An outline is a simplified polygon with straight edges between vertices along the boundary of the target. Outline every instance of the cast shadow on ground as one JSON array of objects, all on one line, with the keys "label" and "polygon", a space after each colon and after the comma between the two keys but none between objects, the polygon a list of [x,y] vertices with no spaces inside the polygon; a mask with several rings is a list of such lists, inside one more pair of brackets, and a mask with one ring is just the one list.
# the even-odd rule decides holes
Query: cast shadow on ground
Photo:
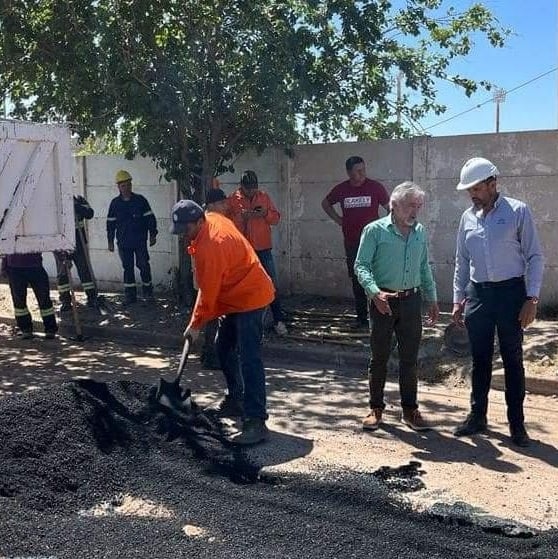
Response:
[{"label": "cast shadow on ground", "polygon": [[511,442],[510,438],[505,436],[500,433],[492,431],[489,432],[490,437],[499,441],[501,446],[511,449],[518,453],[528,457],[537,459],[542,462],[544,462],[553,467],[558,467],[558,449],[554,446],[532,437],[530,446],[522,448],[523,447],[518,447]]},{"label": "cast shadow on ground", "polygon": [[[123,346],[109,341],[87,340],[81,344],[62,337],[50,341],[38,336],[32,340],[26,341],[8,336],[0,335],[0,397],[32,390],[46,388],[51,385],[80,378],[92,378],[103,381],[121,379],[125,379],[148,383],[157,383],[161,375],[170,378],[175,375],[179,354],[177,350],[153,346],[149,347]],[[200,369],[197,365],[189,364],[188,379],[205,384],[214,384],[214,372]]]},{"label": "cast shadow on ground", "polygon": [[251,462],[261,467],[280,465],[307,456],[312,452],[314,445],[312,440],[300,436],[271,430],[269,439],[265,443],[246,450],[245,454],[249,458]]},{"label": "cast shadow on ground", "polygon": [[418,460],[423,460],[432,462],[461,463],[473,464],[489,470],[505,473],[516,473],[523,470],[518,465],[501,459],[502,453],[485,435],[479,435],[466,439],[459,439],[441,432],[434,430],[422,433],[418,433],[393,425],[385,425],[383,429],[401,441],[417,449],[411,452],[412,456]]}]

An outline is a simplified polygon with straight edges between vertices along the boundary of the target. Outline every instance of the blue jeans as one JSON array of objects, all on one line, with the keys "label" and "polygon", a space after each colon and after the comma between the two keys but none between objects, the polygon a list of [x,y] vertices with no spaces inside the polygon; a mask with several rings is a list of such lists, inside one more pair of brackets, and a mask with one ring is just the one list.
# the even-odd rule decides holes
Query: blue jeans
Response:
[{"label": "blue jeans", "polygon": [[[271,249],[265,249],[267,250],[255,251],[261,263],[277,290],[277,279],[275,267]],[[276,323],[284,321],[284,316],[277,293],[274,300],[270,305],[275,325]]]},{"label": "blue jeans", "polygon": [[261,345],[263,334],[263,315],[264,309],[227,315],[219,319],[219,324],[216,340],[217,351],[226,381],[229,395],[237,400],[244,400],[244,411],[247,418],[267,419],[266,404],[266,392],[265,373],[261,355]]},{"label": "blue jeans", "polygon": [[518,319],[520,311],[526,299],[526,290],[523,277],[492,284],[480,284],[470,283],[467,289],[464,318],[470,342],[473,362],[472,375],[471,410],[475,416],[486,417],[488,405],[488,396],[491,383],[495,333],[497,330],[500,349],[504,367],[506,404],[509,424],[513,427],[522,426],[524,421],[523,403],[525,396],[525,375],[523,363],[523,331]]}]

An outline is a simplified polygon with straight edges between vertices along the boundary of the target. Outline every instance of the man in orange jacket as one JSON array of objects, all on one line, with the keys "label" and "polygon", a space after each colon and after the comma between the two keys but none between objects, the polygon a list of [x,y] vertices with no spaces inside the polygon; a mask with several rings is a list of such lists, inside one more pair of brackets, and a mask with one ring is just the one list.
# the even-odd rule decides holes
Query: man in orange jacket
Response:
[{"label": "man in orange jacket", "polygon": [[203,209],[192,200],[180,200],[174,207],[172,213],[172,233],[184,235],[189,244],[188,251],[194,257],[198,294],[190,322],[184,333],[195,340],[199,337],[200,329],[210,321],[220,317],[217,338],[217,349],[229,392],[216,410],[222,416],[244,415],[242,430],[231,439],[236,443],[244,445],[255,444],[266,439],[268,432],[265,422],[267,418],[265,376],[261,353],[264,308],[274,300],[274,286],[250,244],[229,219],[215,212],[204,213]]},{"label": "man in orange jacket", "polygon": [[[272,254],[272,241],[271,226],[277,225],[280,220],[280,214],[268,194],[259,189],[257,174],[253,171],[247,169],[240,180],[240,188],[229,197],[229,216],[248,240],[254,249],[264,268],[276,286],[277,282],[274,262]],[[287,334],[287,329],[284,322],[284,318],[279,299],[277,295],[271,306],[276,334],[283,336]]]}]

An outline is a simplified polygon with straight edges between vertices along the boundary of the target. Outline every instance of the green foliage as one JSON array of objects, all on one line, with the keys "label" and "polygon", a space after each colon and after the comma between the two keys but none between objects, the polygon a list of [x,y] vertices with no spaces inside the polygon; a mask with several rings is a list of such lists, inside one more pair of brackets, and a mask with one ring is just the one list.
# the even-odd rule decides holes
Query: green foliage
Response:
[{"label": "green foliage", "polygon": [[[93,136],[131,156],[137,153],[152,156],[170,177],[187,185],[192,167],[201,166],[202,185],[217,171],[223,170],[234,155],[251,148],[261,150],[272,144],[288,146],[300,141],[333,140],[349,136],[361,138],[398,137],[410,134],[410,124],[430,112],[441,113],[446,108],[436,103],[436,84],[439,79],[452,81],[469,95],[478,87],[473,80],[450,74],[451,60],[469,54],[476,40],[488,40],[493,46],[502,46],[508,32],[502,29],[487,8],[479,3],[459,14],[441,0],[410,0],[398,2],[398,9],[389,0],[196,0],[2,0],[0,11],[0,92],[8,92],[14,104],[11,116],[41,121],[66,120],[83,141]],[[393,94],[395,77],[401,71],[407,93],[398,103]],[[90,147],[99,147],[98,140],[93,140]]]}]

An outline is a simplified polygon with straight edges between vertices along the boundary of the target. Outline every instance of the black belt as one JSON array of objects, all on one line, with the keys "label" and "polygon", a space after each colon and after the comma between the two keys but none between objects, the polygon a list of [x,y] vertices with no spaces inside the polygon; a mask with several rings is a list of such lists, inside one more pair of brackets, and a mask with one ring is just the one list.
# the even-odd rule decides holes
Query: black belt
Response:
[{"label": "black belt", "polygon": [[396,297],[401,299],[405,298],[410,297],[410,296],[420,292],[420,288],[418,287],[411,288],[406,290],[394,290],[380,287],[380,290],[385,292],[390,293],[396,294]]},{"label": "black belt", "polygon": [[525,283],[523,277],[516,277],[505,280],[497,282],[471,282],[475,287],[483,289],[493,288],[506,287]]}]

